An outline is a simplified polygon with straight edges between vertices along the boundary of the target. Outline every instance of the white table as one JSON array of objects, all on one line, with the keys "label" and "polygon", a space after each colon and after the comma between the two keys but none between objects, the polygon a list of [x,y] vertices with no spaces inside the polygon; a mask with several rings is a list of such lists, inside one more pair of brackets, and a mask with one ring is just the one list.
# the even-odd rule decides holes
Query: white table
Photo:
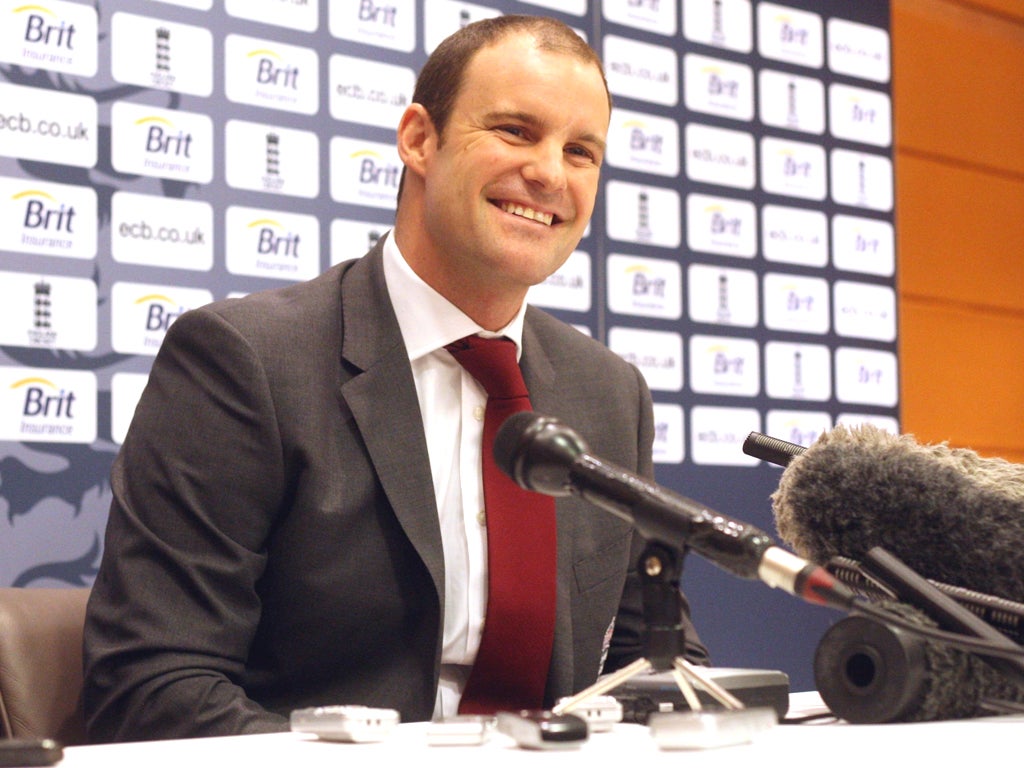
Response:
[{"label": "white table", "polygon": [[[62,768],[203,768],[214,766],[254,768],[335,768],[353,766],[384,768],[400,765],[428,768],[527,768],[531,766],[653,768],[660,766],[762,768],[792,768],[796,766],[882,768],[904,763],[915,768],[982,766],[990,761],[1010,765],[1019,764],[1024,731],[1024,715],[911,724],[853,725],[831,721],[798,725],[778,725],[756,736],[750,743],[704,750],[661,750],[644,726],[620,723],[609,732],[592,734],[584,745],[573,750],[539,751],[521,749],[504,734],[495,734],[485,745],[444,747],[426,745],[426,723],[400,724],[382,743],[352,744],[320,741],[312,737],[292,733],[74,747],[66,748]],[[790,716],[812,710],[820,701],[814,694],[793,694]]]}]

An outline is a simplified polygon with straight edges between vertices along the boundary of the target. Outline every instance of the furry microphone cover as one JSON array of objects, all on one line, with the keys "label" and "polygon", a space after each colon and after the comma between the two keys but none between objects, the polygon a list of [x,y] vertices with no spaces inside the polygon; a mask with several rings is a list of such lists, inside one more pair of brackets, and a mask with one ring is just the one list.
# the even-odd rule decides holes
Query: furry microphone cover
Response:
[{"label": "furry microphone cover", "polygon": [[926,578],[1024,603],[1024,466],[993,458],[984,458],[970,449],[953,449],[944,444],[924,445],[905,435],[897,436],[869,424],[854,427],[836,426],[791,460],[771,498],[779,536],[799,555],[822,565],[835,555],[859,559],[872,547],[881,546]]}]

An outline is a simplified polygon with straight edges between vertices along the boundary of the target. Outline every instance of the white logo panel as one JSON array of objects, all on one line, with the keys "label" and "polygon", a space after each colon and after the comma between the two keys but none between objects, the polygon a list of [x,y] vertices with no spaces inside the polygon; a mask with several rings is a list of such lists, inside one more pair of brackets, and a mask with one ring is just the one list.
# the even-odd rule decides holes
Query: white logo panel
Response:
[{"label": "white logo panel", "polygon": [[765,314],[765,324],[769,329],[817,334],[826,334],[830,326],[829,284],[825,279],[773,273],[767,273],[764,278]]},{"label": "white logo panel", "polygon": [[750,0],[684,0],[683,5],[683,33],[686,40],[744,53],[751,52],[753,45],[753,20]]},{"label": "white logo panel", "polygon": [[685,459],[685,415],[682,407],[676,404],[653,403],[654,421],[653,462],[664,464],[679,464]]},{"label": "white logo panel", "polygon": [[592,304],[592,267],[590,255],[583,251],[574,251],[560,268],[541,283],[533,286],[529,290],[527,296],[528,303],[549,308],[581,312],[589,311]]},{"label": "white logo panel", "polygon": [[833,284],[833,300],[836,333],[841,336],[891,342],[896,340],[896,295],[892,287],[839,280]]},{"label": "white logo panel", "polygon": [[212,302],[212,294],[207,290],[172,286],[119,282],[115,282],[111,290],[111,338],[114,351],[125,354],[156,355],[171,324],[186,311]]},{"label": "white logo panel", "polygon": [[202,27],[173,23],[160,19],[119,12],[112,16],[111,73],[118,82],[133,84],[145,87],[209,97],[213,89],[213,37],[209,30]]},{"label": "white logo panel", "polygon": [[0,272],[0,304],[3,308],[4,321],[0,326],[0,346],[10,346],[93,351],[97,343],[97,285],[92,279],[57,276],[38,276],[24,273]]},{"label": "white logo panel", "polygon": [[160,2],[173,5],[200,10],[208,10],[212,8],[213,0],[151,0],[154,2]]},{"label": "white logo panel", "polygon": [[892,162],[888,157],[851,151],[842,149],[834,149],[831,154],[832,197],[835,202],[840,204],[882,211],[891,211],[894,203],[894,191]]},{"label": "white logo panel", "polygon": [[688,296],[689,316],[692,321],[743,327],[755,327],[759,320],[759,307],[756,272],[748,270],[732,269],[700,264],[691,264],[688,268]]},{"label": "white logo panel", "polygon": [[637,367],[643,375],[650,390],[679,392],[683,386],[683,365],[682,338],[678,333],[619,327],[611,327],[608,333],[608,347],[621,357]]},{"label": "white logo panel", "polygon": [[0,177],[0,249],[28,253],[79,259],[92,259],[97,253],[98,200],[93,188],[43,182],[37,180]]},{"label": "white logo panel", "polygon": [[52,0],[36,3],[19,0],[0,0],[0,61],[32,69],[38,68],[75,75],[91,77],[97,73],[98,51],[98,18],[96,9],[82,4]]},{"label": "white logo panel", "polygon": [[895,435],[900,433],[899,423],[895,418],[873,414],[846,412],[841,412],[836,419],[836,424],[852,428],[860,425],[869,424]]},{"label": "white logo panel", "polygon": [[692,123],[686,125],[686,173],[688,178],[694,181],[750,190],[754,188],[756,180],[756,167],[754,137],[748,133]]},{"label": "white logo panel", "polygon": [[832,361],[830,348],[822,344],[808,344],[773,341],[768,341],[765,346],[765,371],[766,393],[770,398],[818,401],[828,401],[832,395]]},{"label": "white logo panel", "polygon": [[148,374],[117,372],[111,376],[111,436],[113,441],[118,444],[122,444],[126,436],[139,400],[148,381]]},{"label": "white logo panel", "polygon": [[759,104],[760,120],[767,125],[807,133],[824,135],[826,110],[824,85],[820,80],[772,70],[762,70],[759,74],[760,99]]},{"label": "white logo panel", "polygon": [[330,227],[330,251],[329,262],[331,266],[335,265],[343,261],[361,257],[391,230],[391,224],[384,224],[363,220],[339,219],[332,219]]},{"label": "white logo panel", "polygon": [[748,201],[692,193],[687,196],[687,228],[688,244],[691,250],[714,253],[743,258],[753,258],[757,252],[757,213],[755,205]]},{"label": "white logo panel", "polygon": [[33,442],[86,444],[94,442],[97,436],[98,389],[96,376],[92,372],[60,369],[0,367],[0,440],[15,442]]},{"label": "white logo panel", "polygon": [[316,276],[320,270],[320,237],[319,220],[312,215],[236,206],[229,206],[225,213],[226,245],[226,264],[228,271],[234,274],[289,280],[306,280]]},{"label": "white logo panel", "polygon": [[753,75],[750,66],[689,53],[684,56],[684,85],[686,107],[691,110],[749,122],[754,116],[754,102]]},{"label": "white logo panel", "polygon": [[890,97],[885,93],[836,83],[829,86],[829,118],[832,134],[838,138],[885,147],[892,144],[892,110]]},{"label": "white logo panel", "polygon": [[603,41],[603,60],[609,89],[612,94],[667,106],[675,106],[679,100],[679,70],[677,53],[671,48],[653,45],[613,35],[606,35]]},{"label": "white logo panel", "polygon": [[758,28],[758,50],[764,57],[809,67],[822,68],[824,61],[824,41],[822,19],[818,14],[812,13],[773,3],[761,2],[758,6],[757,24]]},{"label": "white logo panel", "polygon": [[280,42],[230,34],[224,40],[225,78],[225,94],[232,102],[310,115],[319,111],[319,66],[317,53],[313,49],[288,45]]},{"label": "white logo panel", "polygon": [[825,199],[827,192],[826,150],[820,145],[768,137],[763,137],[761,143],[762,185],[764,191],[781,195],[821,201]]},{"label": "white logo panel", "polygon": [[766,261],[795,264],[813,267],[822,267],[828,264],[828,221],[826,215],[820,211],[772,205],[766,205],[762,210],[763,234],[763,251]]},{"label": "white logo panel", "polygon": [[290,0],[286,2],[279,0],[225,0],[225,9],[228,14],[235,17],[308,32],[314,32],[318,26],[318,7],[321,0]]},{"label": "white logo panel", "polygon": [[760,394],[760,365],[758,344],[755,340],[716,336],[694,335],[689,342],[690,385],[695,393],[752,397]]},{"label": "white logo panel", "polygon": [[334,201],[394,210],[397,202],[397,193],[403,167],[395,145],[365,141],[337,136],[330,140],[330,173],[331,195]]},{"label": "white logo panel", "polygon": [[116,102],[111,109],[112,137],[112,165],[120,172],[203,183],[212,181],[213,163],[212,119],[207,115],[174,110],[161,109],[127,102]]},{"label": "white logo panel", "polygon": [[679,174],[679,129],[677,121],[652,115],[614,108],[608,134],[607,160],[610,166],[673,178]]},{"label": "white logo panel", "polygon": [[329,59],[329,107],[331,116],[338,120],[395,129],[405,109],[411,102],[415,84],[415,74],[412,69],[354,57],[335,54]]},{"label": "white logo panel", "polygon": [[894,407],[898,401],[897,359],[895,354],[890,352],[857,348],[841,347],[836,352],[836,397],[842,403],[862,404],[889,407]]},{"label": "white logo panel", "polygon": [[884,29],[832,17],[827,23],[828,45],[828,65],[833,72],[884,83],[890,80],[890,34]]},{"label": "white logo panel", "polygon": [[833,264],[839,269],[883,276],[892,276],[895,271],[895,237],[893,225],[885,221],[837,214],[832,221],[832,234]]},{"label": "white logo panel", "polygon": [[499,10],[485,6],[456,0],[424,0],[424,44],[428,56],[444,39],[457,30],[473,22],[502,15]]},{"label": "white logo panel", "polygon": [[676,3],[659,0],[601,0],[602,14],[605,19],[615,23],[665,36],[675,36],[677,29]]},{"label": "white logo panel", "polygon": [[681,228],[680,197],[676,190],[629,183],[617,180],[609,180],[606,185],[607,209],[616,213],[605,217],[608,237],[619,241],[641,243],[668,248],[677,248],[681,242]]},{"label": "white logo panel", "polygon": [[524,3],[534,6],[558,10],[571,15],[582,16],[586,13],[588,5],[588,0],[520,0]]},{"label": "white logo panel", "polygon": [[762,432],[761,415],[755,408],[731,408],[704,406],[697,406],[690,411],[691,431],[691,452],[694,463],[700,465],[743,466],[757,466],[759,460],[744,453],[742,449],[743,444],[750,432]]},{"label": "white logo panel", "polygon": [[0,155],[43,162],[90,168],[96,165],[98,141],[98,109],[96,100],[89,96],[21,86],[0,82],[0,150]]},{"label": "white logo panel", "polygon": [[608,307],[614,312],[621,314],[669,319],[679,319],[682,314],[682,277],[679,262],[663,259],[655,259],[612,253],[607,260]]},{"label": "white logo panel", "polygon": [[771,410],[767,413],[766,420],[767,426],[765,434],[792,443],[808,447],[812,444],[823,434],[832,428],[832,421],[828,412],[784,410]]},{"label": "white logo panel", "polygon": [[225,125],[225,175],[228,185],[235,188],[313,199],[319,194],[320,174],[319,151],[319,136],[314,132],[228,119]]},{"label": "white logo panel", "polygon": [[117,191],[112,196],[111,237],[112,256],[116,262],[158,267],[208,271],[212,269],[214,256],[213,206],[207,202],[146,195]]},{"label": "white logo panel", "polygon": [[360,0],[356,2],[349,0],[328,0],[329,31],[333,37],[382,48],[410,52],[415,48],[417,0]]}]

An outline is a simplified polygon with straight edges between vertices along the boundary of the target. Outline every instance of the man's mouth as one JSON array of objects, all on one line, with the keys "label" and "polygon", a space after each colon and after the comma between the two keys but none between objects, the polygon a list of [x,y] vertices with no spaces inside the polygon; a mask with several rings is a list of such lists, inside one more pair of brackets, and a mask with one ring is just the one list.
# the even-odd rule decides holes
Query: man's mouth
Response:
[{"label": "man's mouth", "polygon": [[552,225],[557,218],[551,212],[538,211],[523,205],[507,201],[499,201],[496,203],[504,212],[529,219],[548,226]]}]

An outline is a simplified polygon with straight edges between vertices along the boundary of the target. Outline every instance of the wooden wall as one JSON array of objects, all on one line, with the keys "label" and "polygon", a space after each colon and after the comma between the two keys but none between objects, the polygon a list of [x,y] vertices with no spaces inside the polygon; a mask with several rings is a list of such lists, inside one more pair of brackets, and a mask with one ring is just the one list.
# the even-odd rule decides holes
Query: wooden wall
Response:
[{"label": "wooden wall", "polygon": [[927,443],[944,441],[1024,464],[1024,0],[892,0],[893,76],[902,430]]}]

